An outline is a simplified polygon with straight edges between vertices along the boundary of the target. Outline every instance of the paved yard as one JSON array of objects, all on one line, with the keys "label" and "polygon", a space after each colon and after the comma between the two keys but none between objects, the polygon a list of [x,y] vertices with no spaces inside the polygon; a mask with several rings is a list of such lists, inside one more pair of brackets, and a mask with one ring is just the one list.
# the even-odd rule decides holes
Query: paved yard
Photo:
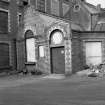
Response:
[{"label": "paved yard", "polygon": [[84,78],[77,77],[73,77],[62,79],[54,79],[42,78],[26,77],[28,78],[12,79],[8,78],[7,80],[5,79],[1,79],[0,82],[0,105],[105,105],[105,78],[92,78],[82,77]]}]

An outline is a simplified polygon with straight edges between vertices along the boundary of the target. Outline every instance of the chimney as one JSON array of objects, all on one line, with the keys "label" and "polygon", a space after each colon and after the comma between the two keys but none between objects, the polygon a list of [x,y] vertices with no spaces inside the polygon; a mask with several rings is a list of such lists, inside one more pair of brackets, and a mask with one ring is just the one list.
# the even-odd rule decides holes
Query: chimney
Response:
[{"label": "chimney", "polygon": [[97,6],[97,10],[100,11],[101,9],[101,4],[98,4]]}]

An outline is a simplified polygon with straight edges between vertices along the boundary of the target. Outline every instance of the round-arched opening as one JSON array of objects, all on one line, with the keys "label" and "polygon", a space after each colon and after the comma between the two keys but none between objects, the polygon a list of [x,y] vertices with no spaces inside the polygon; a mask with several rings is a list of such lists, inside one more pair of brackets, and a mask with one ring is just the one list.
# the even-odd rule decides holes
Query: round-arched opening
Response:
[{"label": "round-arched opening", "polygon": [[36,58],[35,49],[35,40],[33,32],[31,30],[27,30],[25,33],[25,43],[26,57],[26,62],[28,63],[32,62],[30,63],[36,62]]},{"label": "round-arched opening", "polygon": [[58,29],[54,30],[53,30],[50,35],[50,44],[56,44],[54,45],[58,44],[62,44],[63,42],[64,37],[63,39],[64,36],[62,31]]},{"label": "round-arched opening", "polygon": [[74,12],[76,12],[80,11],[80,6],[81,5],[77,4],[75,5],[74,6]]},{"label": "round-arched opening", "polygon": [[31,30],[27,30],[25,33],[25,38],[30,38],[34,36],[33,32]]}]

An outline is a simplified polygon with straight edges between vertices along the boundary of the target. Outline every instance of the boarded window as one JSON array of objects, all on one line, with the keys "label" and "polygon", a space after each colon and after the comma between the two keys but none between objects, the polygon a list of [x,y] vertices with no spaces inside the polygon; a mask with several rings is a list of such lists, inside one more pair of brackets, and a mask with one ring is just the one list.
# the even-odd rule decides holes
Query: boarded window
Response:
[{"label": "boarded window", "polygon": [[86,42],[86,64],[89,64],[87,65],[91,64],[96,65],[102,63],[102,53],[101,42]]},{"label": "boarded window", "polygon": [[2,11],[0,11],[0,33],[7,33],[8,31],[8,12]]},{"label": "boarded window", "polygon": [[37,9],[42,12],[45,12],[46,4],[45,6],[46,2],[45,4],[46,0],[37,0]]},{"label": "boarded window", "polygon": [[0,43],[0,67],[4,67],[9,66],[9,44],[4,43]]},{"label": "boarded window", "polygon": [[58,16],[59,16],[59,0],[51,0],[51,14]]},{"label": "boarded window", "polygon": [[30,39],[26,39],[26,46],[27,58],[27,62],[36,62],[35,49],[35,39],[33,38],[28,38]]}]

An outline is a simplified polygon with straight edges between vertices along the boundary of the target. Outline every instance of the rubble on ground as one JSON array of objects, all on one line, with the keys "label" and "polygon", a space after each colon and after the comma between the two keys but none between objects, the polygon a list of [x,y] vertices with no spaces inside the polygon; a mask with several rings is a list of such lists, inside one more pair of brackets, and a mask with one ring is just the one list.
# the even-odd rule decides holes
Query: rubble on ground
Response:
[{"label": "rubble on ground", "polygon": [[83,67],[85,68],[85,69],[81,71],[77,72],[77,75],[83,76],[94,77],[104,77],[105,75],[105,61],[104,63],[97,65],[91,65]]}]

